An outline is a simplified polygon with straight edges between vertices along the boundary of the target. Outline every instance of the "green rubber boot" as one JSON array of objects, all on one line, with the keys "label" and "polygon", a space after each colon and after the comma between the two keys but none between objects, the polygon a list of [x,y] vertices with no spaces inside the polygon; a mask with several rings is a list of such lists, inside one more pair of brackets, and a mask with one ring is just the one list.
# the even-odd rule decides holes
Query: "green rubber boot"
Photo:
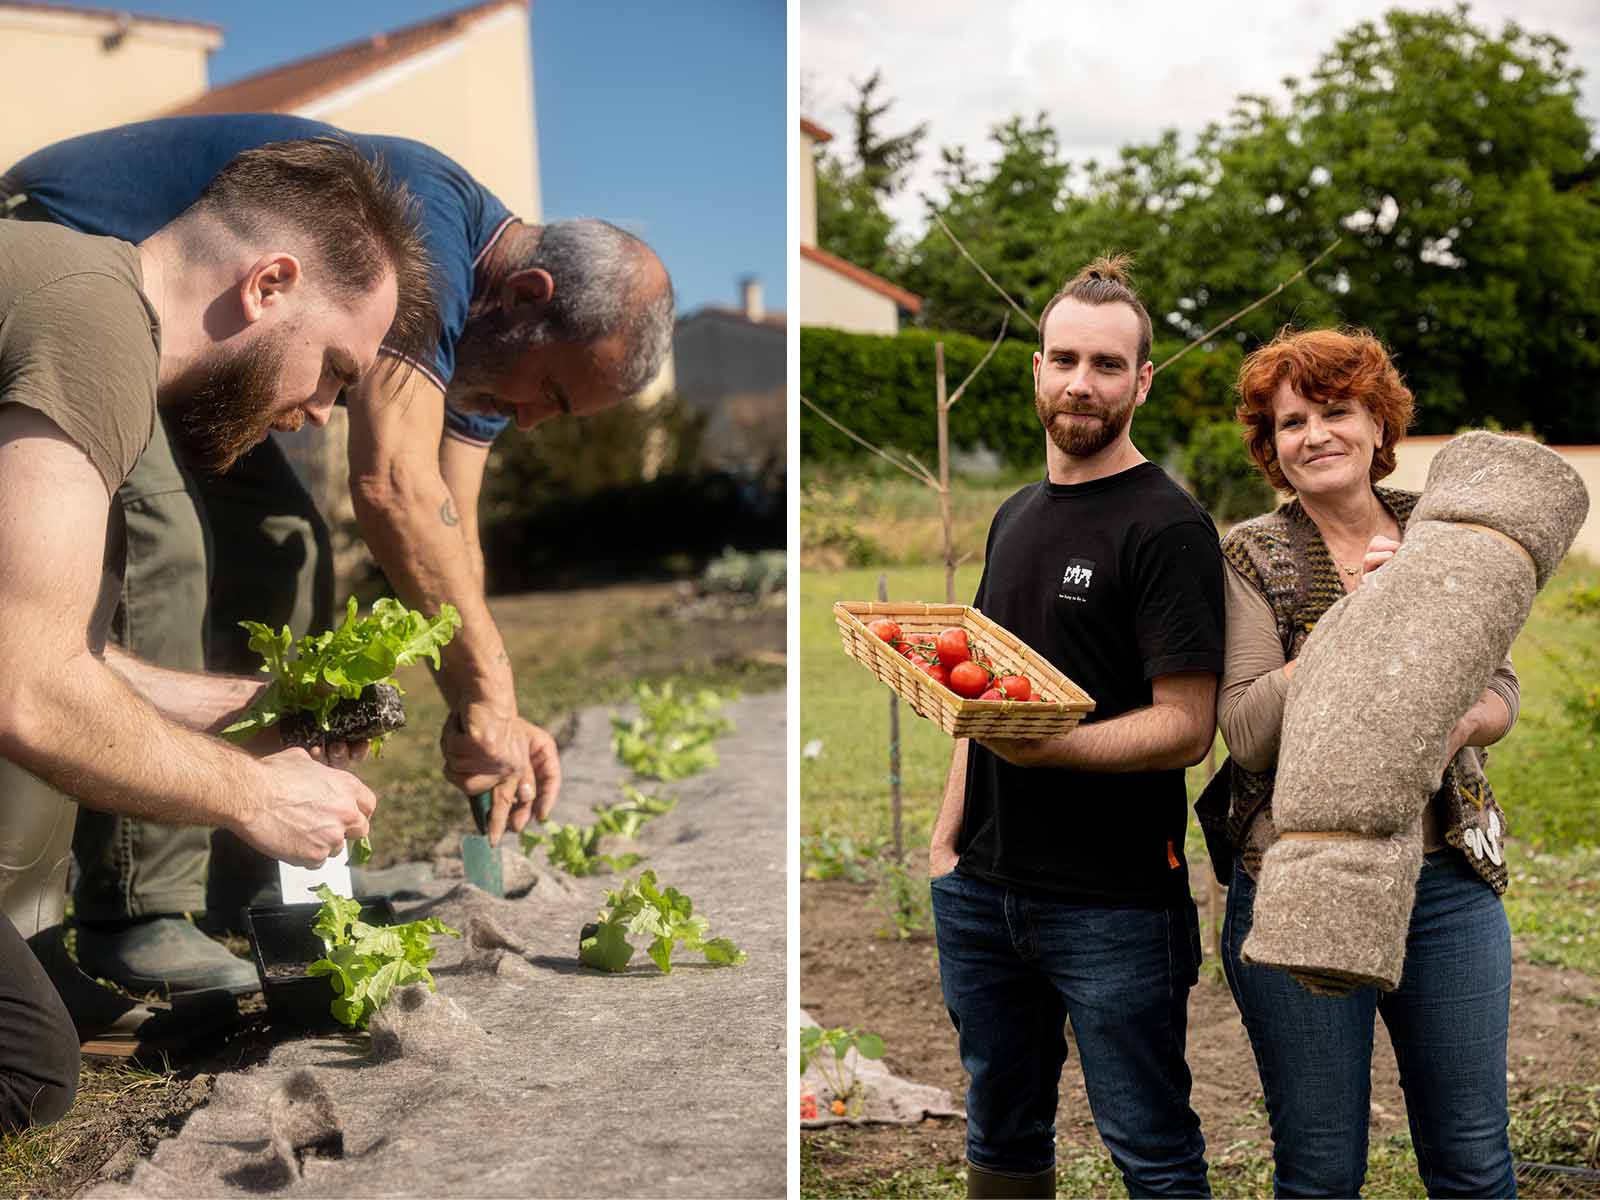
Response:
[{"label": "green rubber boot", "polygon": [[1037,1198],[1054,1198],[1056,1194],[1056,1176],[1053,1168],[1033,1174],[1024,1174],[991,1170],[972,1164],[969,1159],[967,1166],[967,1194],[969,1198],[982,1198],[986,1200],[1033,1200]]}]

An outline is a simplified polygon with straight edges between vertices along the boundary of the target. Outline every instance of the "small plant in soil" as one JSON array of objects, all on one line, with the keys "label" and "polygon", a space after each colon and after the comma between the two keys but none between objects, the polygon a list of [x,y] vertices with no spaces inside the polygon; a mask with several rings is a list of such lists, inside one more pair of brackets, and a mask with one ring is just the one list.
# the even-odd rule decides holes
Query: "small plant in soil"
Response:
[{"label": "small plant in soil", "polygon": [[897,937],[903,940],[931,929],[932,921],[930,888],[927,881],[913,876],[904,864],[891,859],[879,862],[877,886],[868,904],[884,914],[891,924],[878,930],[879,937]]},{"label": "small plant in soil", "polygon": [[539,845],[547,846],[548,863],[572,875],[582,877],[601,873],[626,871],[643,860],[643,855],[631,852],[613,855],[600,853],[601,838],[608,835],[632,838],[645,823],[676,808],[676,799],[659,798],[642,792],[628,784],[622,784],[623,799],[612,804],[595,807],[597,821],[591,826],[545,822],[535,829],[525,829],[520,836],[520,846],[525,856]]},{"label": "small plant in soil", "polygon": [[432,620],[391,598],[376,600],[369,616],[358,619],[358,602],[351,596],[342,626],[294,641],[287,626],[276,632],[264,625],[247,621],[240,624],[250,632],[250,648],[263,656],[262,671],[273,677],[241,719],[222,733],[241,742],[276,724],[285,745],[326,747],[328,743],[369,741],[377,754],[386,735],[405,725],[395,670],[425,658],[440,666],[440,651],[461,624],[457,611],[447,603]]},{"label": "small plant in soil", "polygon": [[864,883],[870,880],[869,870],[888,843],[888,839],[880,835],[869,837],[858,843],[847,835],[825,830],[818,834],[802,836],[801,844],[802,878],[809,880],[843,879],[852,883]]},{"label": "small plant in soil", "polygon": [[604,831],[600,825],[586,826],[568,823],[543,822],[537,830],[525,829],[520,836],[520,847],[526,856],[539,846],[546,845],[549,864],[575,877],[584,877],[610,871],[617,872],[626,870],[642,861],[642,855],[631,852],[616,855],[600,854],[599,847]]},{"label": "small plant in soil", "polygon": [[680,695],[670,681],[656,689],[641,681],[633,691],[641,715],[633,719],[612,716],[612,748],[618,759],[640,777],[671,781],[717,766],[719,761],[712,742],[733,727],[730,721],[716,715],[724,699],[711,689],[702,689],[692,694]]},{"label": "small plant in soil", "polygon": [[617,891],[608,891],[606,903],[595,922],[584,926],[580,934],[580,961],[585,965],[611,972],[623,971],[635,952],[629,938],[651,938],[647,952],[663,973],[671,973],[674,947],[681,945],[684,950],[701,952],[708,963],[720,966],[738,965],[748,957],[728,938],[708,938],[708,921],[694,912],[692,900],[673,887],[659,888],[653,871],[643,871],[637,882],[627,881]]},{"label": "small plant in soil", "polygon": [[322,940],[326,956],[309,965],[307,975],[328,975],[335,994],[330,1012],[341,1024],[365,1030],[373,1014],[383,1007],[394,990],[420,981],[434,991],[434,980],[427,966],[436,953],[432,940],[434,935],[462,936],[435,916],[396,926],[373,926],[360,920],[361,903],[357,900],[340,897],[324,883],[315,890],[323,903],[314,920],[313,930]]},{"label": "small plant in soil", "polygon": [[803,1077],[813,1061],[817,1062],[819,1072],[833,1097],[828,1107],[834,1116],[858,1118],[864,1105],[864,1092],[856,1075],[856,1063],[848,1057],[852,1048],[860,1059],[881,1059],[885,1048],[881,1037],[855,1029],[825,1029],[810,1024],[800,1030],[800,1070]]},{"label": "small plant in soil", "polygon": [[624,798],[609,805],[595,805],[596,826],[602,833],[631,838],[649,821],[674,810],[677,803],[676,798],[652,796],[628,784],[621,784],[621,790]]}]

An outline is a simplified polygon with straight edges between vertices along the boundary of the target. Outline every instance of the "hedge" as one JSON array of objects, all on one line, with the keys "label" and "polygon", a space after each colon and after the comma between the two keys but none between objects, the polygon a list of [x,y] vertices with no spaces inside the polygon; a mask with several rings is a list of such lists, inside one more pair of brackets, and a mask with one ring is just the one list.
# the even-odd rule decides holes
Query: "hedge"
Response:
[{"label": "hedge", "polygon": [[[909,329],[893,336],[855,334],[804,326],[800,332],[800,394],[872,444],[909,451],[931,467],[937,455],[934,370],[936,342],[944,342],[947,386],[952,393],[983,357],[990,343],[962,334]],[[985,446],[1012,467],[1031,467],[1043,462],[1042,433],[1034,410],[1032,376],[1033,341],[1007,338],[950,412],[951,447],[965,451]],[[1194,349],[1158,376],[1149,399],[1134,417],[1134,440],[1145,454],[1157,459],[1186,442],[1189,428],[1232,417],[1232,388],[1243,353],[1232,340]],[[869,453],[801,405],[801,454],[810,461],[853,460]],[[1156,343],[1151,356],[1159,363],[1182,347],[1181,343]]]}]

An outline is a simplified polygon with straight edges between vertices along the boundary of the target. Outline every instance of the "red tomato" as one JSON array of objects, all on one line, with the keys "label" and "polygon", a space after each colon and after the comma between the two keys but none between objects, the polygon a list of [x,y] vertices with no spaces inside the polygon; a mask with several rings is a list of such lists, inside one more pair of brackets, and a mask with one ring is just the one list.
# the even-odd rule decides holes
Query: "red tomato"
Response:
[{"label": "red tomato", "polygon": [[969,660],[958,664],[950,670],[950,689],[964,698],[976,698],[989,687],[989,677],[987,672],[976,663]]},{"label": "red tomato", "polygon": [[949,688],[949,671],[939,663],[919,662],[919,668],[937,683],[945,687]]},{"label": "red tomato", "polygon": [[915,653],[911,643],[907,642],[901,642],[895,647],[899,653],[908,659],[915,661]]},{"label": "red tomato", "polygon": [[973,657],[967,632],[960,628],[948,628],[939,634],[935,643],[936,651],[941,662],[945,667],[950,668]]},{"label": "red tomato", "polygon": [[884,641],[892,645],[899,641],[901,633],[900,628],[895,622],[885,619],[872,621],[868,626],[869,631]]},{"label": "red tomato", "polygon": [[1019,674],[1004,675],[998,680],[997,685],[1007,698],[1019,701],[1028,701],[1032,694],[1031,682],[1027,676]]},{"label": "red tomato", "polygon": [[990,688],[981,694],[978,699],[985,701],[994,701],[1003,700],[1006,698],[1003,692],[996,688]]}]

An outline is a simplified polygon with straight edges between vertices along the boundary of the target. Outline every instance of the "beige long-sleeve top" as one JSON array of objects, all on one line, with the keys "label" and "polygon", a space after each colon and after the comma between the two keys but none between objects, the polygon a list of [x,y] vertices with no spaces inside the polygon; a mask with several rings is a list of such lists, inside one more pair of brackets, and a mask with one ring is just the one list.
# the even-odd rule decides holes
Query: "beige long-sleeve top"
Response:
[{"label": "beige long-sleeve top", "polygon": [[[1269,601],[1230,563],[1225,563],[1226,651],[1218,699],[1218,721],[1231,757],[1247,770],[1264,771],[1276,764],[1288,682],[1285,672],[1285,656]],[[1511,718],[1507,728],[1515,724],[1520,708],[1520,684],[1509,656],[1493,675],[1488,685],[1505,703]],[[1435,805],[1430,803],[1424,817],[1425,846],[1431,851],[1444,845],[1442,824]]]}]

